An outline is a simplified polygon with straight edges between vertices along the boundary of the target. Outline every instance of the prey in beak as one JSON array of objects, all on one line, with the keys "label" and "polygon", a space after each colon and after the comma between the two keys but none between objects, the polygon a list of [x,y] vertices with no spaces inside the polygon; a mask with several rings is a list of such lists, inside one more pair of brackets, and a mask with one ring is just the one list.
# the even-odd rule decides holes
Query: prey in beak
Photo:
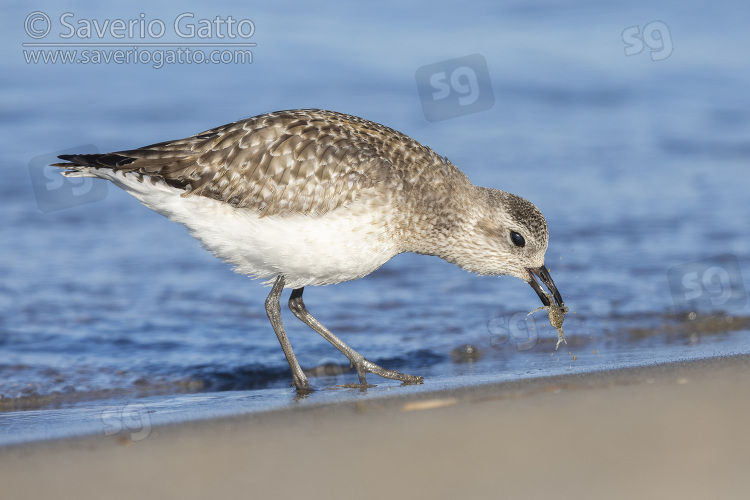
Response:
[{"label": "prey in beak", "polygon": [[[528,268],[529,274],[529,283],[540,298],[544,305],[530,312],[529,315],[541,309],[548,309],[550,324],[558,331],[558,340],[555,349],[556,351],[561,343],[566,343],[562,326],[565,314],[568,312],[568,308],[564,305],[562,297],[555,285],[547,269],[543,266],[536,268]],[[550,293],[546,293],[537,281],[536,276],[546,286]],[[550,299],[554,299],[555,304],[552,304]]]},{"label": "prey in beak", "polygon": [[[553,297],[557,307],[564,307],[564,303],[561,295],[545,266],[544,265],[538,268],[526,268],[529,272],[529,283],[541,300],[544,306],[551,306],[550,297]],[[536,279],[537,276],[550,292],[550,294],[547,294]]]}]

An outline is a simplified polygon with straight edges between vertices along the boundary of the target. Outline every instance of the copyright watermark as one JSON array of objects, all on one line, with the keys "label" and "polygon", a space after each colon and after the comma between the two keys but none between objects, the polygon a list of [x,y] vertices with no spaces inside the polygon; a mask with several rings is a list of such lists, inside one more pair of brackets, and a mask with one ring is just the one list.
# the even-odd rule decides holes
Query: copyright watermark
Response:
[{"label": "copyright watermark", "polygon": [[33,190],[38,207],[42,212],[47,213],[99,201],[105,198],[107,194],[107,181],[88,177],[66,177],[61,174],[66,169],[52,166],[50,165],[61,161],[58,156],[64,154],[94,154],[99,152],[95,145],[88,144],[48,153],[34,157],[29,162],[28,166]]},{"label": "copyright watermark", "polygon": [[644,25],[642,29],[638,26],[632,26],[624,29],[622,33],[622,40],[625,45],[624,51],[626,56],[631,56],[639,54],[648,48],[651,60],[655,62],[663,60],[671,56],[673,52],[673,44],[671,35],[668,25],[661,21],[653,21]]},{"label": "copyright watermark", "polygon": [[415,77],[424,115],[428,121],[434,122],[487,110],[494,105],[495,99],[491,84],[489,72],[485,58],[480,53],[426,65],[417,69]]},{"label": "copyright watermark", "polygon": [[515,312],[517,313],[494,317],[488,321],[487,328],[490,335],[490,342],[493,347],[509,342],[515,345],[518,351],[525,351],[531,349],[538,343],[539,337],[538,330],[535,319],[526,312]]},{"label": "copyright watermark", "polygon": [[747,304],[747,294],[742,276],[739,259],[735,255],[725,254],[673,266],[668,271],[667,276],[672,297],[677,310],[709,310],[738,311],[744,309]]},{"label": "copyright watermark", "polygon": [[150,411],[143,403],[131,403],[121,407],[110,406],[106,408],[102,411],[100,416],[104,429],[105,436],[113,436],[118,435],[133,442],[140,441],[150,436],[151,432],[151,423],[149,415]]},{"label": "copyright watermark", "polygon": [[151,64],[156,70],[168,64],[251,64],[253,60],[253,49],[257,44],[251,41],[257,29],[251,19],[236,19],[230,15],[210,18],[197,18],[192,12],[183,12],[170,19],[150,18],[144,13],[129,19],[91,19],[77,16],[72,12],[66,12],[56,17],[51,16],[44,11],[35,11],[28,14],[24,21],[24,30],[30,41],[22,43],[24,60],[28,64]]}]

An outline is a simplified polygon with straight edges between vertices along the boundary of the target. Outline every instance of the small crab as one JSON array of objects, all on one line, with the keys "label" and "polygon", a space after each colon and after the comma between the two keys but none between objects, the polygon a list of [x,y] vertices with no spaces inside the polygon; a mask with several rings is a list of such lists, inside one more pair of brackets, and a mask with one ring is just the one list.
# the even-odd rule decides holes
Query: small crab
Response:
[{"label": "small crab", "polygon": [[558,340],[555,349],[556,351],[558,349],[560,344],[563,343],[567,344],[562,327],[565,315],[569,311],[568,307],[563,305],[559,306],[554,303],[553,298],[550,294],[546,294],[549,299],[551,305],[547,306],[541,306],[531,311],[528,315],[530,315],[537,311],[545,309],[549,311],[548,312],[550,323],[558,332]]}]

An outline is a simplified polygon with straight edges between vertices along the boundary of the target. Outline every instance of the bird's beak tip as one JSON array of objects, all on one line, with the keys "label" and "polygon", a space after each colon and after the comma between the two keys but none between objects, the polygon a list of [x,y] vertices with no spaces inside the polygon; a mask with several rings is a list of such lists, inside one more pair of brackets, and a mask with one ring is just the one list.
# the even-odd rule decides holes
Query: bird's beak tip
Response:
[{"label": "bird's beak tip", "polygon": [[[561,307],[565,306],[560,292],[557,289],[547,268],[544,265],[538,268],[528,268],[529,277],[528,282],[537,294],[542,302],[544,306],[550,306],[551,302],[549,297],[551,295],[557,306]],[[546,286],[550,293],[549,295],[544,290],[537,281],[536,276]]]}]

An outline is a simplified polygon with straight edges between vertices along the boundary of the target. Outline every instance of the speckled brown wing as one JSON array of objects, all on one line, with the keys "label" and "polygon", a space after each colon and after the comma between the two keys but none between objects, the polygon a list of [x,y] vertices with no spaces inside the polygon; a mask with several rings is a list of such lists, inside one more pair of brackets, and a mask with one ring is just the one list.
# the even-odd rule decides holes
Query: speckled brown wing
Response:
[{"label": "speckled brown wing", "polygon": [[432,150],[389,128],[357,117],[324,110],[294,110],[269,113],[215,128],[185,139],[155,144],[137,149],[98,156],[96,163],[118,171],[135,172],[154,181],[162,181],[186,191],[183,196],[205,196],[237,206],[256,210],[262,215],[293,213],[320,215],[352,201],[379,183],[419,183],[419,178],[405,179],[404,172],[424,172],[444,163]]}]

